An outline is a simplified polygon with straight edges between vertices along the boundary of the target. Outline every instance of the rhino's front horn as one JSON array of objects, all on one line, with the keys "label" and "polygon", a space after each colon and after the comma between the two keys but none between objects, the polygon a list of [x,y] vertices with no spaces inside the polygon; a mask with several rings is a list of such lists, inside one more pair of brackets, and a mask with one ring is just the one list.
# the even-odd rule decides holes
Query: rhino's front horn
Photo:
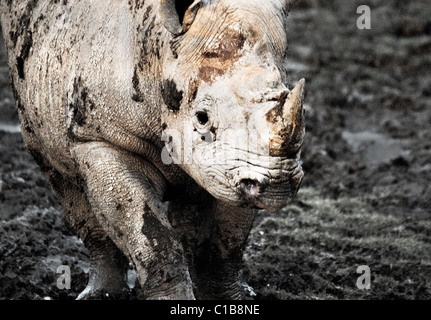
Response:
[{"label": "rhino's front horn", "polygon": [[305,132],[305,120],[303,108],[304,96],[304,90],[305,80],[301,79],[295,87],[280,104],[275,107],[267,113],[267,119],[270,123],[272,133],[269,144],[269,152],[271,156],[290,157],[296,157],[302,145]]}]

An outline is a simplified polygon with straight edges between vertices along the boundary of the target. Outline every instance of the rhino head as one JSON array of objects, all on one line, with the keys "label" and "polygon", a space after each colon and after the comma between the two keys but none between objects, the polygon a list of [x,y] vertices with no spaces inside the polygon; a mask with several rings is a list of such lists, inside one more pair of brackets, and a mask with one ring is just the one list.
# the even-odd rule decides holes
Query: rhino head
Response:
[{"label": "rhino head", "polygon": [[165,163],[177,163],[199,184],[216,198],[234,205],[254,207],[275,211],[286,205],[297,192],[303,176],[299,159],[305,128],[303,109],[304,91],[304,80],[300,80],[291,91],[286,85],[286,74],[283,65],[287,48],[286,37],[286,24],[287,14],[291,1],[273,0],[212,0],[180,1],[167,0],[161,2],[160,10],[167,30],[173,35],[168,52],[164,56],[162,93],[165,104],[162,119],[164,132],[163,137],[166,146],[161,155]]}]

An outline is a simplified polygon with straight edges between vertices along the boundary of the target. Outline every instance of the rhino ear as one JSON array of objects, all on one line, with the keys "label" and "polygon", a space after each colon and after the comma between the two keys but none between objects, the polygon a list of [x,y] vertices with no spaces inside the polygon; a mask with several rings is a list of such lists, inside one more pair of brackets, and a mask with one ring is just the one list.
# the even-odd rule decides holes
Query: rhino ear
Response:
[{"label": "rhino ear", "polygon": [[166,29],[173,34],[176,35],[186,32],[191,25],[195,17],[200,4],[201,0],[161,0],[160,10],[160,14],[164,23]]}]

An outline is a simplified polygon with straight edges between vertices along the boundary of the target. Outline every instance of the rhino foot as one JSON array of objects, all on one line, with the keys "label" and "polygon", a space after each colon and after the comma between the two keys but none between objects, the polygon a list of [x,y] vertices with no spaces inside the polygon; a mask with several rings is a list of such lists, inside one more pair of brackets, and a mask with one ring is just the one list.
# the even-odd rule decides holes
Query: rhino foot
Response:
[{"label": "rhino foot", "polygon": [[127,272],[128,260],[123,256],[113,255],[112,257],[108,258],[93,260],[91,263],[89,275],[89,281],[87,287],[78,295],[77,300],[96,300],[115,299],[126,300],[130,299],[131,292],[127,283]]}]

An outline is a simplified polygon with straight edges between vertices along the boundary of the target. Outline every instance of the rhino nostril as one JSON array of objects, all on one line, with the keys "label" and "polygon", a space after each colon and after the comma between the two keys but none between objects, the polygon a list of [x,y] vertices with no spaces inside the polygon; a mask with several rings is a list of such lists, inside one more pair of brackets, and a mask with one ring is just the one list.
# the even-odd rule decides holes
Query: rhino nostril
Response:
[{"label": "rhino nostril", "polygon": [[262,186],[255,180],[248,179],[244,179],[240,181],[239,188],[242,194],[246,196],[248,198],[255,198],[259,196],[263,190],[262,191]]}]

